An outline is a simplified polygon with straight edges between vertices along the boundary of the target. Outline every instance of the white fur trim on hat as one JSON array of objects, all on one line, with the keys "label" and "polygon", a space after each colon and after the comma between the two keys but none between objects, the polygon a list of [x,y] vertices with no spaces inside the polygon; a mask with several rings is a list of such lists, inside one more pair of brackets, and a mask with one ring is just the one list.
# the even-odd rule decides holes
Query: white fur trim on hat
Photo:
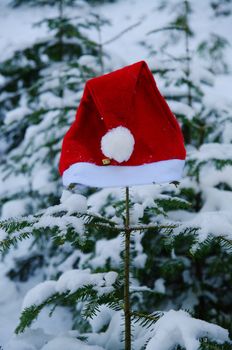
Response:
[{"label": "white fur trim on hat", "polygon": [[185,162],[184,160],[176,159],[171,159],[169,160],[159,161],[157,162],[135,166],[123,166],[119,165],[115,166],[107,165],[109,166],[102,166],[84,162],[71,165],[63,174],[63,182],[64,186],[68,186],[72,183],[77,183],[89,186],[102,187],[125,186],[140,185],[149,184],[153,182],[158,183],[165,183],[173,181],[178,181],[182,176],[183,169]]},{"label": "white fur trim on hat", "polygon": [[133,151],[135,142],[134,138],[130,130],[125,127],[121,126],[116,127],[110,130],[102,137],[101,142],[101,149],[104,155],[109,158],[115,160],[120,163],[129,160],[130,157]]}]

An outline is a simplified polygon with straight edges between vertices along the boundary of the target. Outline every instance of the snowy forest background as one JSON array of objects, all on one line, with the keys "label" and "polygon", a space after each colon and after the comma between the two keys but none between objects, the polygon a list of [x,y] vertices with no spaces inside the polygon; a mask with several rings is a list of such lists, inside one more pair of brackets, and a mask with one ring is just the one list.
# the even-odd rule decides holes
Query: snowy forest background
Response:
[{"label": "snowy forest background", "polygon": [[[121,309],[123,238],[114,225],[123,224],[125,189],[100,189],[79,187],[63,190],[58,170],[58,164],[62,138],[74,119],[86,80],[140,60],[146,60],[155,77],[158,86],[181,125],[188,154],[183,181],[179,184],[138,186],[130,189],[130,212],[132,225],[152,224],[151,229],[136,231],[131,236],[132,253],[131,262],[131,286],[133,349],[163,350],[176,349],[232,349],[227,332],[232,333],[231,315],[232,311],[231,289],[232,279],[232,131],[231,58],[232,0],[156,0],[0,0],[0,246],[1,250],[0,275],[0,348],[4,350],[28,350],[123,349],[123,322]],[[104,224],[113,225],[110,229],[104,228]]]}]

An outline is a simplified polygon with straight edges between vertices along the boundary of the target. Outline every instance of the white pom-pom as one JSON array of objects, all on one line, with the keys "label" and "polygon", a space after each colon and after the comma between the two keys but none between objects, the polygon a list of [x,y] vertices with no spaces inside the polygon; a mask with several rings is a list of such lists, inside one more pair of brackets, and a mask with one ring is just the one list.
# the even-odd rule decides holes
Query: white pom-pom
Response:
[{"label": "white pom-pom", "polygon": [[129,129],[126,128],[122,126],[120,126],[110,130],[102,137],[101,142],[101,149],[104,155],[109,158],[113,159],[120,163],[129,159],[133,151],[135,141],[133,136]]}]

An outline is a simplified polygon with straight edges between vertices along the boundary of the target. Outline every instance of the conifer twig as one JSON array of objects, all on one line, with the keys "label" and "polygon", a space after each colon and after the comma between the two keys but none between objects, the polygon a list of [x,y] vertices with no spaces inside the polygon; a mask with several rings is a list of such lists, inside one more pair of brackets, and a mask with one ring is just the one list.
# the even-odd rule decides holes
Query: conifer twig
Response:
[{"label": "conifer twig", "polygon": [[[135,226],[131,226],[127,228],[127,231],[131,232],[134,231],[142,231],[150,229],[173,229],[178,227],[179,226],[178,224],[174,225],[160,225],[156,224],[158,225],[147,225]],[[94,223],[95,228],[96,227],[103,228],[110,228],[117,231],[122,232],[126,231],[124,226],[110,226],[109,224],[105,223]],[[91,225],[91,222],[90,224],[86,223],[85,226]]]},{"label": "conifer twig", "polygon": [[104,42],[103,45],[106,45],[111,43],[118,39],[123,35],[134,28],[138,26],[142,23],[142,20],[139,21],[133,24],[126,28],[110,39]]}]

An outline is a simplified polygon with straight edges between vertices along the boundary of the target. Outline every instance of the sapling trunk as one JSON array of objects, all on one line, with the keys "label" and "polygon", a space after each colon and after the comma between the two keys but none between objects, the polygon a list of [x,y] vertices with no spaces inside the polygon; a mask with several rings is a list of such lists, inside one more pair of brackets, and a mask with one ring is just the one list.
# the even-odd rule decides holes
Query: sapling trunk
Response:
[{"label": "sapling trunk", "polygon": [[125,228],[125,240],[124,261],[124,304],[125,326],[125,350],[131,350],[131,320],[130,299],[130,294],[129,290],[130,278],[129,274],[130,272],[130,225],[129,202],[129,189],[130,188],[126,187],[126,197],[125,201],[126,207]]}]

